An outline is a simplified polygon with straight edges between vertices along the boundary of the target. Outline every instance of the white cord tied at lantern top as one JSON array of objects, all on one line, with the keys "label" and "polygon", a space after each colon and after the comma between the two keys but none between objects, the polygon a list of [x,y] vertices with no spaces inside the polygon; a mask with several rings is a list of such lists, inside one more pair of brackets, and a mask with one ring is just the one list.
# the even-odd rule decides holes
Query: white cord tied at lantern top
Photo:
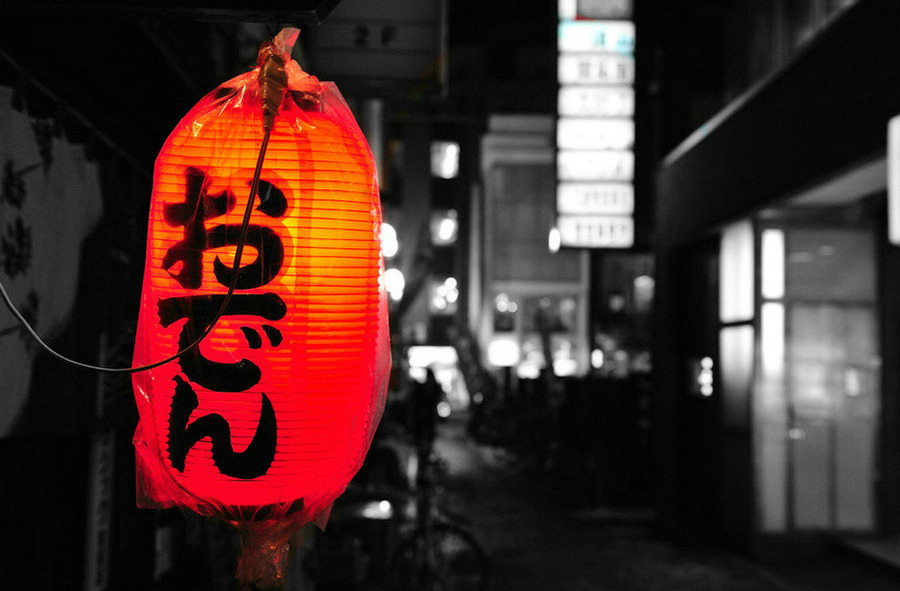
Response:
[{"label": "white cord tied at lantern top", "polygon": [[56,351],[42,339],[12,301],[1,281],[0,283],[0,297],[21,326],[46,352],[62,361],[81,368],[106,373],[134,373],[148,370],[167,364],[196,348],[212,331],[227,308],[236,288],[244,246],[267,147],[272,129],[288,87],[288,81],[301,92],[314,96],[319,94],[320,84],[317,78],[306,73],[289,57],[300,31],[295,28],[288,27],[281,30],[275,38],[262,44],[258,53],[259,73],[257,77],[259,84],[259,99],[262,109],[264,135],[251,184],[250,193],[241,226],[239,238],[237,242],[232,270],[232,279],[222,303],[206,329],[195,341],[167,358],[141,366],[117,368],[94,365],[72,359]]}]

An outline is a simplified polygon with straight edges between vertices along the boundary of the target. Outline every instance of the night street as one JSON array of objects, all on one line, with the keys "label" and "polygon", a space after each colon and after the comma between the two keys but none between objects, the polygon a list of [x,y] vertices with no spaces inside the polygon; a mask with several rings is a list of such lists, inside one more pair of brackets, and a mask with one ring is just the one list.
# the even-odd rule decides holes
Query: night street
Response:
[{"label": "night street", "polygon": [[223,2],[6,0],[0,10],[0,507],[0,591],[900,591],[900,3],[875,0],[256,0]]},{"label": "night street", "polygon": [[887,591],[900,589],[900,578],[881,572],[869,562],[853,560],[845,554],[836,560],[820,559],[778,567],[776,571],[714,547],[674,541],[659,533],[649,510],[573,507],[566,491],[555,485],[552,477],[521,469],[509,454],[500,449],[476,444],[466,437],[461,418],[442,425],[435,450],[447,462],[448,476],[446,499],[450,509],[461,514],[491,557],[491,588],[496,591],[810,591],[844,590]]}]

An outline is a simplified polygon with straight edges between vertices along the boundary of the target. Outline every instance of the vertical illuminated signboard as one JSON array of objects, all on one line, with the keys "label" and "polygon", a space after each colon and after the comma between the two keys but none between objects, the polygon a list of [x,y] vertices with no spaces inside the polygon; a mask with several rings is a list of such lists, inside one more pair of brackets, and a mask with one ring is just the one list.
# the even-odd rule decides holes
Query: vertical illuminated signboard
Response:
[{"label": "vertical illuminated signboard", "polygon": [[556,212],[561,246],[589,248],[630,248],[634,242],[634,159],[635,65],[634,61],[635,27],[631,19],[633,11],[633,0],[559,0],[558,63],[557,176]]}]

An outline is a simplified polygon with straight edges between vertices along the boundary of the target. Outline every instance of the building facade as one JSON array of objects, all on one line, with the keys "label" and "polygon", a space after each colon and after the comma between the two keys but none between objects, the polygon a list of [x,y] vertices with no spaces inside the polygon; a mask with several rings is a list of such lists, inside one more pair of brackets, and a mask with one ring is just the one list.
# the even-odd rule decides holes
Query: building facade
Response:
[{"label": "building facade", "polygon": [[[734,3],[730,22],[752,13],[743,41],[747,57],[729,72],[750,85],[669,154],[660,165],[656,182],[658,233],[657,323],[658,445],[661,508],[668,521],[764,554],[826,534],[860,545],[891,541],[900,530],[900,429],[897,300],[899,251],[887,238],[887,128],[889,119],[900,112],[900,61],[893,32],[900,23],[900,5],[862,0],[858,2],[788,2],[794,9],[777,13],[767,33],[754,35],[764,3]],[[769,55],[768,71],[759,62]]]}]

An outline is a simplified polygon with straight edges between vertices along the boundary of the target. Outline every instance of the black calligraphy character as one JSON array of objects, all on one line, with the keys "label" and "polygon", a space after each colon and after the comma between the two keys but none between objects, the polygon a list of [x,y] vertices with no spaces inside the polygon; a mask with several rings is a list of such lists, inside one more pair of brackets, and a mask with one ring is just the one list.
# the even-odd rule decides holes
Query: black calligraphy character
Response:
[{"label": "black calligraphy character", "polygon": [[[250,289],[267,284],[277,275],[283,265],[284,251],[281,239],[271,228],[250,224],[248,228],[245,243],[257,249],[257,259],[251,263],[240,266],[235,284],[235,289]],[[257,192],[260,202],[256,209],[270,217],[281,217],[287,209],[287,201],[282,191],[268,181],[260,180]],[[209,233],[209,248],[216,248],[224,246],[236,246],[239,241],[241,226],[236,224],[215,226]],[[223,285],[230,286],[233,279],[232,267],[224,265],[217,256],[214,262],[214,273],[218,281]]]},{"label": "black calligraphy character", "polygon": [[[282,242],[278,235],[269,227],[250,224],[247,229],[246,244],[254,246],[257,250],[257,257],[253,262],[241,266],[234,281],[236,289],[249,289],[262,286],[270,282],[279,272],[283,263],[284,253]],[[208,248],[217,248],[223,246],[234,246],[239,242],[241,226],[237,224],[215,226],[209,233]],[[230,286],[234,276],[231,266],[226,266],[217,256],[214,262],[214,273],[220,284]]]},{"label": "black calligraphy character", "polygon": [[[211,196],[207,194],[210,181],[206,173],[196,167],[188,167],[185,172],[187,190],[184,203],[166,205],[164,216],[168,224],[184,226],[184,238],[169,249],[163,260],[163,266],[183,287],[195,289],[200,287],[202,280],[202,252],[209,249],[238,245],[240,237],[241,224],[222,224],[207,231],[205,221],[226,214],[235,207],[236,199],[232,191],[225,191]],[[235,289],[249,289],[269,283],[279,272],[283,263],[284,252],[281,240],[273,230],[265,226],[249,224],[245,243],[257,250],[257,257],[253,262],[240,266],[235,281]],[[260,181],[258,192],[260,202],[256,209],[271,217],[281,217],[286,210],[287,203],[283,193],[268,181]],[[223,285],[230,286],[234,277],[231,267],[224,264],[218,256],[214,261],[214,272],[217,279]],[[183,265],[176,273],[172,270],[179,261]]]},{"label": "black calligraphy character", "polygon": [[[185,171],[186,189],[185,202],[165,205],[164,219],[170,226],[184,226],[183,239],[169,248],[163,260],[163,266],[178,282],[183,288],[198,289],[202,282],[202,256],[208,245],[205,223],[207,219],[223,215],[233,208],[236,202],[234,194],[227,190],[214,195],[207,195],[208,188],[211,182],[204,170],[189,166]],[[172,269],[179,262],[183,265],[174,273]]]},{"label": "black calligraphy character", "polygon": [[176,385],[169,420],[168,454],[173,467],[183,474],[188,451],[205,436],[211,438],[213,462],[223,475],[243,479],[252,479],[266,474],[273,461],[277,445],[277,423],[273,407],[268,397],[263,393],[259,421],[252,440],[243,452],[235,452],[232,441],[230,424],[219,414],[213,413],[205,415],[188,424],[191,414],[199,405],[197,394],[188,382],[176,375],[174,379]]},{"label": "black calligraphy character", "polygon": [[256,209],[268,216],[277,218],[283,216],[287,208],[287,201],[282,191],[273,184],[264,180],[260,180],[257,192],[260,202]]},{"label": "black calligraphy character", "polygon": [[269,325],[263,325],[263,329],[273,346],[278,347],[282,341],[283,337],[281,331],[274,327]]},{"label": "black calligraphy character", "polygon": [[[180,367],[190,380],[210,390],[221,392],[239,392],[249,389],[261,380],[260,367],[246,358],[234,364],[213,361],[203,356],[198,346],[179,356]],[[218,295],[176,297],[164,299],[159,302],[159,314],[161,326],[166,327],[183,318],[187,319],[180,333],[179,349],[186,348],[204,333],[213,320],[226,296]],[[233,296],[222,316],[253,315],[269,320],[279,320],[285,316],[287,310],[285,302],[275,293],[260,294],[240,294]]]},{"label": "black calligraphy character", "polygon": [[30,267],[32,256],[32,237],[31,228],[25,225],[22,217],[17,217],[15,221],[7,226],[4,234],[0,240],[0,262],[6,275],[13,278],[20,274],[25,274]]},{"label": "black calligraphy character", "polygon": [[[261,349],[263,342],[262,338],[258,331],[251,327],[244,326],[240,327],[251,349]],[[270,325],[263,325],[263,330],[272,346],[277,347],[283,340],[283,336],[280,330]]]}]

